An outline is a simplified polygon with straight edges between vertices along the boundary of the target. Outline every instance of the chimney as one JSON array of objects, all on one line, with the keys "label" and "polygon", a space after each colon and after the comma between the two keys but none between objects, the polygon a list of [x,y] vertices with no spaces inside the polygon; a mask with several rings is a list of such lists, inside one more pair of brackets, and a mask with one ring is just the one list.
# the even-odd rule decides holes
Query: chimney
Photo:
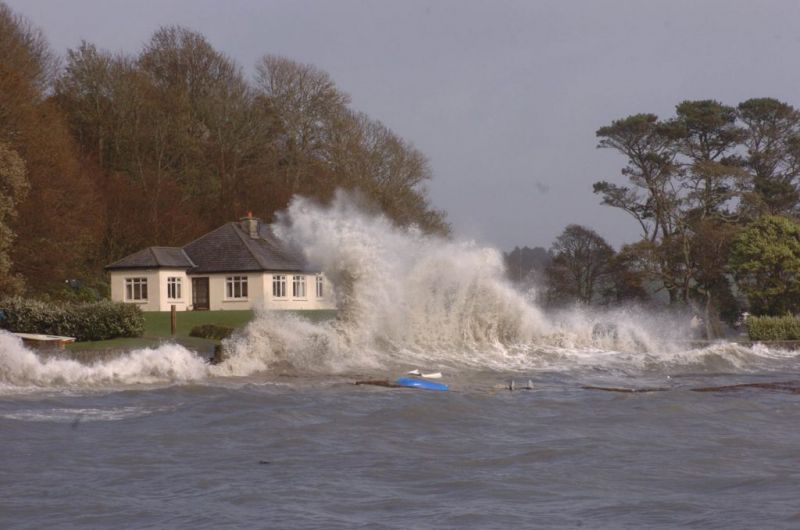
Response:
[{"label": "chimney", "polygon": [[258,231],[259,219],[254,217],[253,216],[252,212],[248,211],[247,216],[240,219],[241,226],[244,231],[249,234],[250,237],[254,239],[258,239],[259,237]]}]

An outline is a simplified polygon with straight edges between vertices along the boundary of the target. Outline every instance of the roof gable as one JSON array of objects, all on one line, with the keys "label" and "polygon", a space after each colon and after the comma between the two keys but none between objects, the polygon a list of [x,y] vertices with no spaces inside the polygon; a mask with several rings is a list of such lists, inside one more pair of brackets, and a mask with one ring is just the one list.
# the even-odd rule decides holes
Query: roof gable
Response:
[{"label": "roof gable", "polygon": [[302,256],[288,247],[276,237],[268,225],[259,222],[258,229],[258,238],[252,238],[238,223],[229,222],[191,242],[182,248],[172,247],[149,247],[125,257],[105,267],[106,270],[158,268],[173,268],[186,269],[193,274],[221,272],[280,271],[306,271],[305,261]]},{"label": "roof gable", "polygon": [[123,269],[164,268],[189,269],[195,265],[192,261],[181,248],[173,247],[149,247],[125,257],[105,267],[106,270]]}]

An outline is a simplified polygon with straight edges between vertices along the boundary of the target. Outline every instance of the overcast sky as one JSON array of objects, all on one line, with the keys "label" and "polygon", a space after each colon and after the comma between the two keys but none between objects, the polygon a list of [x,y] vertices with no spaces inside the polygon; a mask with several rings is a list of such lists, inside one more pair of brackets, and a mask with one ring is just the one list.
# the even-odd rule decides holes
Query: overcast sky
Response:
[{"label": "overcast sky", "polygon": [[108,50],[136,53],[159,26],[178,24],[203,33],[215,47],[238,61],[249,75],[256,60],[265,53],[278,54],[325,69],[352,99],[352,107],[380,120],[430,157],[434,178],[428,187],[434,206],[445,210],[456,234],[509,250],[515,246],[548,246],[568,223],[590,226],[615,245],[637,238],[635,222],[619,212],[600,205],[591,183],[601,179],[624,182],[618,171],[625,161],[615,152],[596,150],[595,131],[612,120],[643,111],[668,117],[682,99],[714,99],[733,105],[751,97],[771,96],[800,107],[800,2],[793,0],[754,1],[718,0],[453,1],[395,0],[278,1],[258,0],[4,0],[44,30],[53,48],[61,54],[84,39]]}]

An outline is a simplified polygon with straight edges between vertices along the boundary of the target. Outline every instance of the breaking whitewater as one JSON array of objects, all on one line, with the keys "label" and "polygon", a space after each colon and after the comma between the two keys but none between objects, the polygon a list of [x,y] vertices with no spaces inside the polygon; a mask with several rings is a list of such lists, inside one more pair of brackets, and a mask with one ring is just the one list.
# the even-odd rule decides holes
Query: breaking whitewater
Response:
[{"label": "breaking whitewater", "polygon": [[[797,372],[800,360],[796,352],[721,342],[702,348],[689,348],[688,319],[652,314],[634,307],[605,312],[578,309],[547,315],[506,281],[501,253],[469,242],[447,240],[394,226],[382,215],[366,213],[351,199],[341,194],[327,208],[298,197],[274,226],[277,235],[304,253],[311,267],[323,271],[335,286],[339,310],[337,319],[314,324],[296,316],[262,312],[242,331],[223,343],[226,361],[213,367],[195,353],[175,344],[133,351],[90,364],[64,358],[41,357],[10,334],[0,332],[0,390],[5,393],[40,388],[94,388],[121,385],[153,385],[211,381],[234,377],[392,375],[412,367],[438,371],[454,377],[472,372],[525,373],[552,372],[650,378],[669,377],[683,373],[762,373]],[[616,332],[597,335],[597,325]]]},{"label": "breaking whitewater", "polygon": [[[224,345],[226,359],[216,366],[178,344],[100,356],[92,363],[30,351],[13,335],[0,332],[0,491],[0,527],[17,528],[457,528],[797,528],[800,475],[797,464],[800,362],[795,352],[722,343],[698,349],[689,346],[686,322],[632,308],[603,313],[577,310],[547,315],[506,281],[500,253],[469,242],[445,240],[402,229],[340,197],[326,208],[298,198],[279,220],[274,230],[304,253],[311,266],[323,271],[337,288],[338,318],[320,324],[277,312],[261,314]],[[441,373],[449,393],[353,384],[358,381],[393,381],[412,369]]]}]

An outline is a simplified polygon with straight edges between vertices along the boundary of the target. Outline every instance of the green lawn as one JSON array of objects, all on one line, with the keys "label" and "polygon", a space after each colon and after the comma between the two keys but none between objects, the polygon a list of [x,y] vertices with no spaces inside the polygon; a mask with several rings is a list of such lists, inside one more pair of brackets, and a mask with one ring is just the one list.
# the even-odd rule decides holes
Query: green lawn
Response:
[{"label": "green lawn", "polygon": [[[247,324],[253,318],[253,312],[249,310],[239,311],[184,311],[176,313],[176,332],[175,337],[188,337],[190,332],[193,327],[205,324],[211,324],[239,328]],[[170,337],[170,312],[146,312],[144,337]]]},{"label": "green lawn", "polygon": [[[66,346],[72,350],[125,349],[148,347],[156,347],[160,344],[167,341],[175,341],[189,348],[199,350],[212,350],[217,341],[189,336],[191,329],[196,326],[206,324],[212,324],[237,328],[244,327],[253,317],[253,310],[241,310],[237,311],[192,311],[176,312],[176,334],[171,336],[170,321],[170,312],[144,312],[145,328],[144,333],[141,337],[131,338],[120,338],[102,341],[88,342],[77,342]],[[328,310],[291,311],[316,323],[317,322],[334,318],[337,312]]]}]

